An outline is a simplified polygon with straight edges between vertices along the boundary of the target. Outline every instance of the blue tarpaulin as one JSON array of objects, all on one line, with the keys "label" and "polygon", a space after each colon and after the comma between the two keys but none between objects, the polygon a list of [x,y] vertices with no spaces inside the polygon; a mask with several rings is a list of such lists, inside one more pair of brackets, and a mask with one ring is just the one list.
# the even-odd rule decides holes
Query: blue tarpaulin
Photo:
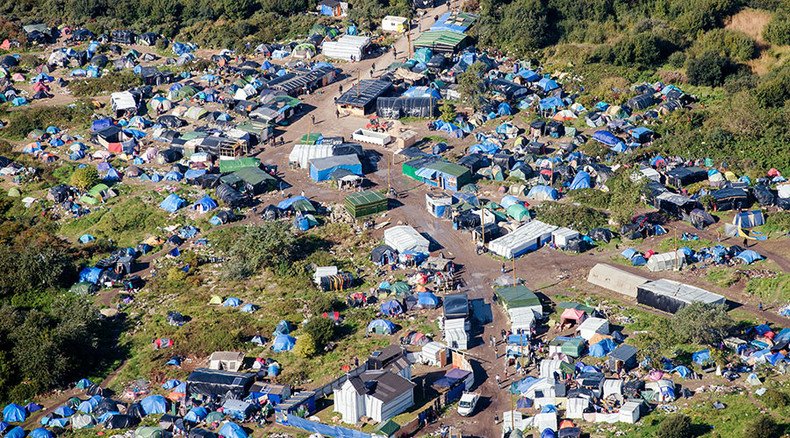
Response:
[{"label": "blue tarpaulin", "polygon": [[186,201],[178,196],[176,193],[172,193],[160,203],[160,208],[167,211],[171,213],[175,212],[186,205]]},{"label": "blue tarpaulin", "polygon": [[616,348],[616,343],[612,340],[607,338],[602,340],[595,344],[589,347],[589,352],[590,356],[597,357],[604,357]]},{"label": "blue tarpaulin", "polygon": [[710,349],[705,349],[692,353],[692,362],[702,365],[711,360]]},{"label": "blue tarpaulin", "polygon": [[273,351],[277,352],[290,351],[295,345],[296,339],[288,335],[281,334],[276,336],[273,342],[273,348],[272,346]]},{"label": "blue tarpaulin", "polygon": [[538,81],[538,87],[544,92],[549,92],[554,90],[560,88],[559,84],[555,81],[553,79],[544,77]]},{"label": "blue tarpaulin", "polygon": [[341,438],[371,438],[370,434],[338,426],[325,424],[308,420],[294,415],[287,415],[283,413],[278,413],[276,417],[277,423],[292,427],[298,428],[306,431],[310,433],[316,433],[323,436]]},{"label": "blue tarpaulin", "polygon": [[80,282],[88,282],[93,284],[97,284],[103,270],[101,268],[93,267],[86,267],[81,270],[79,277]]},{"label": "blue tarpaulin", "polygon": [[3,410],[3,421],[10,423],[20,423],[26,421],[27,413],[25,408],[17,404],[12,403],[6,406]]},{"label": "blue tarpaulin", "polygon": [[166,414],[167,404],[166,399],[160,395],[151,395],[142,399],[140,403],[143,411],[147,415],[162,414]]},{"label": "blue tarpaulin", "polygon": [[569,187],[569,190],[587,189],[591,187],[591,181],[590,183],[591,178],[590,174],[584,171],[579,171],[574,178]]},{"label": "blue tarpaulin", "polygon": [[607,146],[611,149],[616,152],[624,152],[627,148],[624,142],[619,138],[609,131],[601,130],[597,131],[593,134],[593,139]]},{"label": "blue tarpaulin", "polygon": [[392,299],[382,303],[380,307],[382,313],[386,315],[393,316],[399,315],[399,314],[403,313],[403,309],[399,301]]},{"label": "blue tarpaulin", "polygon": [[222,437],[227,438],[247,438],[247,434],[242,427],[235,423],[231,422],[227,422],[220,428],[219,433]]},{"label": "blue tarpaulin", "polygon": [[738,254],[736,258],[741,260],[747,264],[750,264],[756,261],[762,260],[763,256],[756,252],[752,250],[745,250]]}]

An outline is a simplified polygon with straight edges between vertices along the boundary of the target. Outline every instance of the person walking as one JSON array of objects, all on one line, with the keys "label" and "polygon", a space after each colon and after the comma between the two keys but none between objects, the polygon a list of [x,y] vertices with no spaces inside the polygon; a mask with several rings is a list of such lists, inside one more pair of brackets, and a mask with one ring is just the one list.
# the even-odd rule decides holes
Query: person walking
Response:
[{"label": "person walking", "polygon": [[340,115],[339,111],[336,107],[335,112],[336,119],[339,119],[339,115]]},{"label": "person walking", "polygon": [[500,375],[498,374],[495,375],[495,380],[498,387],[500,387],[501,379]]},{"label": "person walking", "polygon": [[501,266],[501,272],[503,275],[506,271],[506,265],[503,263]]},{"label": "person walking", "polygon": [[315,124],[315,115],[313,114],[311,114],[311,121],[314,126]]}]

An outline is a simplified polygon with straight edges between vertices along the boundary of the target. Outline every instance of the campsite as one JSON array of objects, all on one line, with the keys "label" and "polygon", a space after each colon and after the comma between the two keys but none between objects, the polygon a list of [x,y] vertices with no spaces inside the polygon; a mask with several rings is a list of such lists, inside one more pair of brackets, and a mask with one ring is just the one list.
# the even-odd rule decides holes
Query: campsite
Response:
[{"label": "campsite", "polygon": [[392,2],[323,0],[317,3],[226,2],[216,7],[191,0],[131,4],[126,12],[99,0],[94,11],[67,3],[60,18],[38,5],[0,7],[0,399],[0,436],[13,438],[70,436],[239,438],[273,436],[400,437],[572,437],[783,436],[790,432],[790,192],[787,126],[790,42],[782,6],[702,3],[690,9],[710,10],[710,22],[700,23],[687,6],[670,5],[661,14],[643,6],[596,5],[598,15],[556,2]]}]

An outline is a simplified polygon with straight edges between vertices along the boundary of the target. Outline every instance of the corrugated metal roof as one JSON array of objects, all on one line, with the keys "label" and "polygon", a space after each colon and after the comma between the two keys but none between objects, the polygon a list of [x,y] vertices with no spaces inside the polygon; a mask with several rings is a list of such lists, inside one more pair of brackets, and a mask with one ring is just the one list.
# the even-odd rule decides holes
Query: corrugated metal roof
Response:
[{"label": "corrugated metal roof", "polygon": [[361,80],[345,93],[337,99],[337,105],[348,105],[356,107],[365,107],[389,90],[392,85],[390,82],[379,80]]},{"label": "corrugated metal roof", "polygon": [[724,297],[718,294],[713,293],[701,288],[693,286],[667,279],[658,279],[660,280],[650,281],[638,287],[656,294],[673,298],[687,303],[700,302],[711,304],[724,304]]}]

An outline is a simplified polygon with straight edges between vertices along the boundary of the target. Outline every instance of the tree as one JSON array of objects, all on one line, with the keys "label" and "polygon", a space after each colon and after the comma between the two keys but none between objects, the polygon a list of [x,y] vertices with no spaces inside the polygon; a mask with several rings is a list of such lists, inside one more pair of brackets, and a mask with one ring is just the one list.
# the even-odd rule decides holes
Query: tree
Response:
[{"label": "tree", "polygon": [[440,108],[441,116],[440,114],[440,119],[446,122],[452,122],[456,117],[457,113],[454,104],[448,100],[444,100]]},{"label": "tree", "polygon": [[503,8],[502,19],[497,28],[496,37],[501,47],[518,55],[544,47],[549,41],[550,32],[547,15],[549,11],[542,0],[516,0]]},{"label": "tree", "polygon": [[315,355],[317,350],[316,346],[316,342],[312,335],[308,332],[298,337],[295,345],[293,350],[296,355],[303,358],[307,358],[311,357]]},{"label": "tree", "polygon": [[335,335],[335,325],[332,319],[321,317],[312,317],[304,327],[305,331],[310,334],[313,339],[314,339],[315,345],[318,350],[322,350],[329,342],[331,342]]},{"label": "tree", "polygon": [[72,174],[69,181],[71,185],[81,190],[86,190],[100,182],[100,177],[96,168],[89,165],[76,169]]},{"label": "tree", "polygon": [[678,311],[673,318],[673,322],[672,326],[677,337],[683,342],[703,343],[712,345],[716,344],[726,337],[727,333],[734,327],[735,323],[726,310],[726,306],[697,302],[689,305]]},{"label": "tree", "polygon": [[224,0],[223,3],[225,12],[228,17],[232,19],[243,19],[249,17],[257,3],[253,0]]},{"label": "tree", "polygon": [[778,438],[782,436],[784,431],[783,427],[776,423],[774,419],[768,415],[762,415],[759,416],[747,424],[744,430],[743,436],[747,436],[769,438]]},{"label": "tree", "polygon": [[458,92],[460,93],[462,101],[467,105],[471,106],[475,111],[480,108],[485,92],[485,85],[483,77],[487,68],[485,64],[481,62],[475,62],[464,72],[459,75],[458,80]]},{"label": "tree", "polygon": [[267,222],[260,225],[246,227],[230,250],[230,257],[227,274],[232,278],[240,279],[247,278],[263,268],[273,268],[285,265],[293,260],[296,249],[296,238],[292,232],[288,223],[284,222]]},{"label": "tree", "polygon": [[673,414],[666,417],[660,424],[657,433],[657,437],[662,438],[687,438],[693,436],[692,429],[691,419],[687,416],[683,414]]},{"label": "tree", "polygon": [[708,51],[695,58],[689,59],[687,63],[687,74],[689,81],[692,85],[697,85],[718,86],[722,85],[730,69],[730,63],[729,59],[712,51]]}]

